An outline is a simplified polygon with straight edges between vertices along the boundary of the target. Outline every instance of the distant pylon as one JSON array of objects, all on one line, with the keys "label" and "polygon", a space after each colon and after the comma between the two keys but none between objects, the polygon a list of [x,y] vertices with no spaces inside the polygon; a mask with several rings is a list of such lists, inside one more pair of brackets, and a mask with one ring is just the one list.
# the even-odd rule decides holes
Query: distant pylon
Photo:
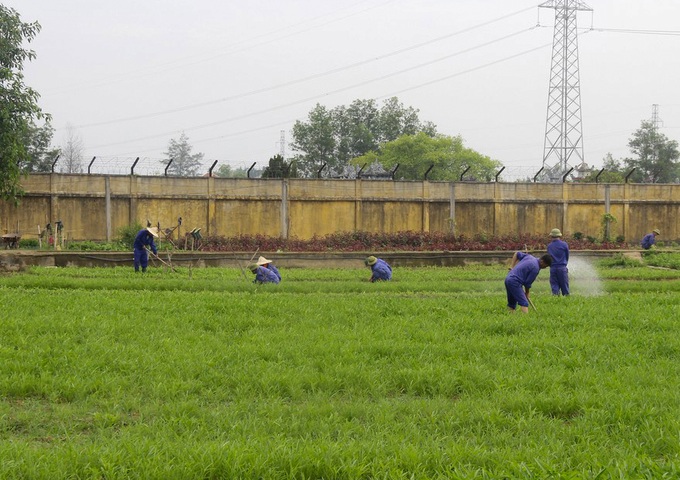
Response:
[{"label": "distant pylon", "polygon": [[555,19],[545,134],[543,162],[543,167],[552,182],[559,179],[570,169],[570,163],[576,165],[584,163],[578,54],[577,27],[577,11],[593,11],[590,7],[580,0],[553,0],[542,3],[539,7],[555,9]]},{"label": "distant pylon", "polygon": [[280,155],[284,160],[285,158],[285,130],[281,130],[280,133]]},{"label": "distant pylon", "polygon": [[652,104],[652,111],[651,124],[652,128],[651,135],[651,139],[652,147],[649,160],[652,164],[656,164],[658,157],[658,147],[657,140],[658,136],[659,128],[662,123],[659,117],[659,104]]},{"label": "distant pylon", "polygon": [[652,126],[655,132],[658,131],[659,127],[660,126],[662,122],[659,117],[659,105],[657,104],[653,104],[652,107],[652,116],[651,120]]}]

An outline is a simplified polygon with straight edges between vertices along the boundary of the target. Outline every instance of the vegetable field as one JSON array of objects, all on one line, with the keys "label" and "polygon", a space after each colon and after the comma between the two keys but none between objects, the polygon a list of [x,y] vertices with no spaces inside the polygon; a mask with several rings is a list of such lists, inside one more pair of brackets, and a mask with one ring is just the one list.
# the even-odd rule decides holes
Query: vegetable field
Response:
[{"label": "vegetable field", "polygon": [[142,276],[130,268],[62,269],[39,268],[0,277],[0,478],[202,479],[233,478],[248,479],[655,478],[680,476],[680,271],[669,266],[654,268],[618,259],[595,265],[575,261],[570,267],[573,295],[552,298],[545,269],[531,290],[536,312],[508,314],[503,283],[507,267],[414,268],[394,268],[393,282],[370,284],[370,270],[283,269],[281,285],[255,285],[237,269],[152,269]]}]

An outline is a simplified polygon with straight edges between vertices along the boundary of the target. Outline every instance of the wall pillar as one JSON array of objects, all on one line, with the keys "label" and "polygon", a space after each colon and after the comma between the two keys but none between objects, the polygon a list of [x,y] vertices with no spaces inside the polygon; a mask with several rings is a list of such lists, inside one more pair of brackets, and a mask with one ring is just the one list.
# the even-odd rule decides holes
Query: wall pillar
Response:
[{"label": "wall pillar", "polygon": [[[128,224],[131,225],[137,221],[137,191],[135,179],[135,175],[131,175],[130,178],[129,201],[129,215]],[[146,226],[145,224],[142,226]]]},{"label": "wall pillar", "polygon": [[289,238],[289,215],[288,180],[283,177],[281,186],[282,190],[281,195],[281,216],[280,220],[281,224],[281,237],[285,239]]},{"label": "wall pillar", "polygon": [[498,223],[498,219],[501,218],[501,213],[500,211],[501,205],[499,197],[500,195],[498,191],[499,187],[497,182],[494,183],[493,206],[494,206],[493,211],[493,226],[492,231],[494,236],[498,235],[499,230]]},{"label": "wall pillar", "polygon": [[562,185],[563,209],[562,210],[562,225],[561,229],[564,234],[569,231],[568,213],[569,207],[569,188],[571,188],[570,184],[563,182]]},{"label": "wall pillar", "polygon": [[430,227],[429,208],[430,204],[429,199],[429,182],[424,179],[422,187],[422,232],[426,233],[430,233]]},{"label": "wall pillar", "polygon": [[628,195],[629,184],[624,182],[623,189],[623,218],[621,219],[622,223],[623,236],[628,243],[632,240],[629,237],[631,233],[629,217],[630,214],[629,209],[629,193]]},{"label": "wall pillar", "polygon": [[[605,187],[605,215],[609,216],[611,212],[610,191],[610,186],[608,183]],[[611,238],[611,226],[608,217],[605,224],[604,238],[609,239]]]},{"label": "wall pillar", "polygon": [[449,226],[449,230],[451,234],[456,235],[456,226],[455,203],[455,182],[451,182],[450,185],[450,199],[449,197],[450,205]]},{"label": "wall pillar", "polygon": [[112,221],[111,214],[112,216],[111,205],[111,194],[110,177],[106,175],[105,180],[105,206],[106,228],[106,241],[111,243],[112,235]]},{"label": "wall pillar", "polygon": [[213,176],[208,176],[207,179],[207,230],[207,234],[210,235],[216,234],[217,230],[216,208],[215,189],[215,184]]},{"label": "wall pillar", "polygon": [[[50,177],[50,197],[49,210],[48,214],[47,223],[51,223],[57,220],[56,216],[57,212],[58,194],[55,190],[55,180],[57,174],[51,172]],[[52,228],[56,228],[54,224]]]},{"label": "wall pillar", "polygon": [[354,231],[362,231],[362,184],[362,180],[358,177],[355,181],[355,208]]}]

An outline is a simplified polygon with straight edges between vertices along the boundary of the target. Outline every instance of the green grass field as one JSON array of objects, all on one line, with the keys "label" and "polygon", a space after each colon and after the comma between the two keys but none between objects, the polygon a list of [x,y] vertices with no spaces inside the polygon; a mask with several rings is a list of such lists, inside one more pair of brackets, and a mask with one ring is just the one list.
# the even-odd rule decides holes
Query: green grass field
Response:
[{"label": "green grass field", "polygon": [[369,284],[369,270],[281,270],[285,280],[279,285],[254,286],[238,269],[151,269],[146,275],[134,274],[131,268],[91,269],[36,269],[0,277],[0,478],[197,479],[240,478],[245,479],[676,478],[680,477],[680,270],[634,266],[623,261],[609,261],[597,267],[573,262],[571,297],[551,297],[545,269],[531,291],[537,312],[509,314],[505,308],[504,267],[395,269],[392,283]]}]

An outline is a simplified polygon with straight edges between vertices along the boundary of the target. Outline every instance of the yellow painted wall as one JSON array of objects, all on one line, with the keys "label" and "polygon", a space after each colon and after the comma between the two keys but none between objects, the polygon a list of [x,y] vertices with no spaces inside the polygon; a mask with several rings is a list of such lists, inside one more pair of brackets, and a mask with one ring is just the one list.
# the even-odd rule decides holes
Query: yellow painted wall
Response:
[{"label": "yellow painted wall", "polygon": [[312,179],[242,179],[44,174],[35,174],[22,179],[22,185],[26,193],[18,207],[8,202],[0,202],[0,228],[4,234],[18,231],[26,238],[36,238],[39,227],[62,220],[67,239],[103,241],[107,239],[107,223],[111,226],[110,236],[115,239],[119,229],[134,223],[160,225],[163,230],[175,228],[181,216],[183,225],[173,235],[201,227],[203,235],[286,235],[302,239],[345,231],[395,232],[404,231],[454,232],[458,235],[472,236],[483,233],[489,235],[544,234],[556,226],[569,236],[576,232],[600,238],[603,232],[602,220],[605,213],[605,196],[609,196],[610,212],[618,221],[610,225],[611,238],[621,235],[633,243],[654,228],[662,229],[660,240],[680,240],[680,185],[600,184],[483,183]]}]

